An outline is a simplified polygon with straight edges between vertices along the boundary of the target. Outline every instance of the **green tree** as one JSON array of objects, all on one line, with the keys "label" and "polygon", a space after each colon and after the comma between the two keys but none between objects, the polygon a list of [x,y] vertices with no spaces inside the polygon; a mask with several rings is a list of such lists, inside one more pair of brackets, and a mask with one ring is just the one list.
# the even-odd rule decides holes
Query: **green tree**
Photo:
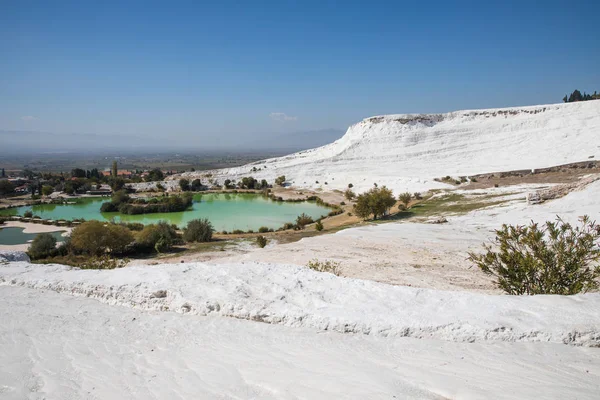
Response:
[{"label": "green tree", "polygon": [[112,162],[111,176],[114,178],[118,177],[118,165],[116,160]]},{"label": "green tree", "polygon": [[412,198],[412,195],[408,192],[406,192],[399,195],[398,200],[407,208]]},{"label": "green tree", "polygon": [[67,181],[64,186],[64,192],[70,195],[71,195],[75,193],[75,189],[74,185],[72,181]]},{"label": "green tree", "polygon": [[5,169],[3,168],[2,167],[1,174],[0,176],[3,178],[6,177]]},{"label": "green tree", "polygon": [[35,237],[30,246],[28,250],[28,255],[33,259],[37,259],[44,258],[48,256],[56,249],[56,245],[57,241],[55,237],[49,233],[40,233]]},{"label": "green tree", "polygon": [[158,252],[164,252],[170,250],[175,242],[178,240],[178,234],[175,226],[161,220],[159,223],[145,226],[142,231],[138,235],[136,241],[139,247],[146,251],[150,251],[154,250]]},{"label": "green tree", "polygon": [[150,171],[146,177],[146,181],[150,182],[157,181],[161,181],[165,178],[163,173],[160,169],[156,168]]},{"label": "green tree", "polygon": [[199,179],[194,179],[191,183],[191,190],[194,191],[200,191],[202,188],[201,180]]},{"label": "green tree", "polygon": [[317,223],[315,224],[315,228],[317,231],[321,231],[325,228],[324,227],[321,221],[317,221]]},{"label": "green tree", "polygon": [[76,168],[71,170],[71,175],[72,177],[81,178],[86,178],[86,171],[80,168]]},{"label": "green tree", "polygon": [[44,185],[43,187],[42,185],[42,195],[47,196],[48,196],[54,192],[54,188],[52,186],[48,185]]},{"label": "green tree", "polygon": [[111,177],[109,183],[113,191],[118,191],[124,188],[125,182],[125,180],[123,178],[119,177]]},{"label": "green tree", "polygon": [[484,244],[485,254],[469,253],[469,260],[487,274],[495,277],[497,286],[508,294],[515,295],[555,294],[562,295],[570,295],[597,289],[600,276],[600,249],[597,244],[600,237],[600,227],[587,216],[580,218],[581,226],[574,227],[558,218],[556,222],[547,221],[542,227],[533,222],[528,226],[513,226],[504,224],[501,229],[497,230],[494,246]]},{"label": "green tree", "polygon": [[380,216],[387,214],[389,210],[395,203],[395,199],[391,191],[387,187],[383,186],[381,187],[375,187],[369,190],[369,191],[358,196],[356,203],[354,206],[354,211],[356,215],[364,219],[368,219],[372,214],[374,219],[376,219]]},{"label": "green tree", "polygon": [[98,256],[108,253],[115,254],[121,254],[134,240],[133,236],[130,230],[123,226],[114,224],[107,224],[97,221],[89,221],[83,223],[75,228],[71,234],[71,244],[75,250],[87,254]]},{"label": "green tree", "polygon": [[355,192],[349,188],[345,190],[344,195],[346,199],[350,201],[354,199],[356,196]]},{"label": "green tree", "polygon": [[179,185],[182,191],[189,191],[190,189],[190,183],[188,179],[183,178],[179,180]]},{"label": "green tree", "polygon": [[6,179],[2,179],[1,181],[0,179],[0,195],[7,195],[13,193],[15,189],[14,185],[10,181]]}]

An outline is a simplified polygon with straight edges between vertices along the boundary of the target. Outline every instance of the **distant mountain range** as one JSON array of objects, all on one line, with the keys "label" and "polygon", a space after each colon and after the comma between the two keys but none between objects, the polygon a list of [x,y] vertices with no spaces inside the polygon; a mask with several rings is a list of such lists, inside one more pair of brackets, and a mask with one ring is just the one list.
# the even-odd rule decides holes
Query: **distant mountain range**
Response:
[{"label": "distant mountain range", "polygon": [[232,145],[206,146],[200,138],[197,145],[193,139],[172,137],[168,140],[137,136],[108,134],[104,135],[91,134],[57,133],[30,131],[0,130],[0,154],[9,155],[28,153],[62,153],[75,152],[96,153],[106,151],[138,152],[151,151],[188,151],[215,150],[232,151],[241,150],[246,151],[251,150],[292,152],[321,146],[329,143],[343,136],[344,131],[335,129],[326,129],[313,131],[278,134],[255,134],[256,139],[250,142],[243,139],[232,140]]}]

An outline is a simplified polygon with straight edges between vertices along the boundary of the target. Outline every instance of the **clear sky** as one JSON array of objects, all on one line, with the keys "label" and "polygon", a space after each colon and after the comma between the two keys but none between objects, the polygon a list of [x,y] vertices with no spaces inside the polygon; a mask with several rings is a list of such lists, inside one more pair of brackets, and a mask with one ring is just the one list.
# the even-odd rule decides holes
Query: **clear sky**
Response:
[{"label": "clear sky", "polygon": [[562,97],[573,90],[600,91],[600,1],[489,1],[467,2],[439,1],[317,1],[269,2],[137,1],[52,1],[0,0],[0,130],[20,130],[76,134],[114,135],[128,137],[194,139],[193,146],[227,146],[254,140],[257,145],[273,135],[333,128],[341,129],[368,116],[390,113],[440,112],[469,108],[483,108],[560,102]]}]

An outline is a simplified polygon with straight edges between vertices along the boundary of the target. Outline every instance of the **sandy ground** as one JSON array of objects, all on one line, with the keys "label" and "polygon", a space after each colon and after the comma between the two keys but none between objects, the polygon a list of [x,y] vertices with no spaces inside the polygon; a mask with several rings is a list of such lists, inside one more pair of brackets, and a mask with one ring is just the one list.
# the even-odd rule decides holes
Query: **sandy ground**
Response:
[{"label": "sandy ground", "polygon": [[[64,231],[63,236],[64,236],[71,232],[72,228],[68,227],[61,227],[50,225],[27,223],[16,221],[7,221],[1,226],[4,228],[15,227],[20,228],[24,228],[23,233],[36,233],[51,232],[55,232]],[[25,244],[15,245],[6,245],[0,244],[0,250],[17,251],[26,251],[29,247],[29,243]]]}]

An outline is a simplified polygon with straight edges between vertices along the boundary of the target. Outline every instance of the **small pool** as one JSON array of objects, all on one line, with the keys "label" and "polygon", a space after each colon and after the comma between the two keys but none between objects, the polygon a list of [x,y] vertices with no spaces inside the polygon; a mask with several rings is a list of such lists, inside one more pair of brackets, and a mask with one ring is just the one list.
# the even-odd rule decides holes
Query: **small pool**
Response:
[{"label": "small pool", "polygon": [[[18,227],[0,227],[0,245],[16,245],[25,244],[33,240],[39,233],[24,233],[24,228]],[[57,239],[57,242],[61,242],[65,239],[62,235],[65,231],[58,231],[54,232],[48,232]]]}]

